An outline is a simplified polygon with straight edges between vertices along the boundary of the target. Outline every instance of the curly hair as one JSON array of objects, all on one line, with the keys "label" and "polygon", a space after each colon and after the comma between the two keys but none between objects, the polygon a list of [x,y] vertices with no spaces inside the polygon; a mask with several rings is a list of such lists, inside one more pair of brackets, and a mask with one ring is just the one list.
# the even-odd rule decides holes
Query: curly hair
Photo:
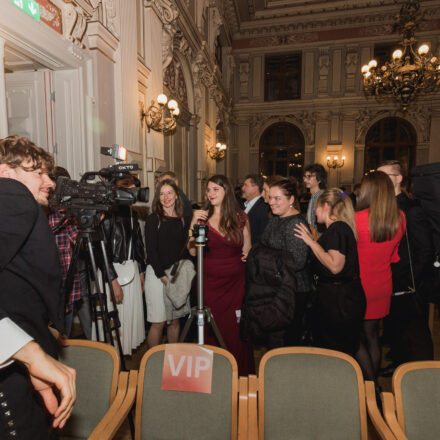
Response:
[{"label": "curly hair", "polygon": [[[42,148],[37,146],[27,138],[15,135],[0,139],[0,164],[5,164],[12,168],[16,168],[21,167],[27,171],[33,171],[39,169],[43,169],[49,173],[53,172],[54,166],[53,156]],[[22,165],[27,162],[30,163],[25,167]]]}]

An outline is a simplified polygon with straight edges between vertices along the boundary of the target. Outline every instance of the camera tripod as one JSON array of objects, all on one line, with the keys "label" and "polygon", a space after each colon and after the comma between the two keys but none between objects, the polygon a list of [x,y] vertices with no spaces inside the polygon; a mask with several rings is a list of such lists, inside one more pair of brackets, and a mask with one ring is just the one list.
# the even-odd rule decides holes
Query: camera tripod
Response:
[{"label": "camera tripod", "polygon": [[[64,218],[55,229],[63,224],[66,218],[71,217],[76,218],[79,230],[78,236],[75,244],[65,284],[65,292],[67,296],[70,292],[73,285],[74,277],[78,270],[79,257],[81,249],[86,250],[94,281],[94,293],[91,292],[90,285],[90,281],[88,295],[90,300],[91,314],[92,320],[95,325],[96,337],[97,341],[109,343],[114,346],[116,341],[118,351],[119,351],[122,369],[126,370],[125,362],[119,333],[120,323],[115,297],[110,277],[110,269],[102,230],[99,229],[99,219],[100,211],[94,210],[82,210]],[[93,242],[98,244],[97,250],[99,253],[101,265],[101,281],[98,275],[98,268],[95,257],[95,251],[93,247]],[[111,302],[113,306],[113,311],[108,310],[106,295],[106,288],[108,289]],[[102,320],[102,338],[98,322]]]},{"label": "camera tripod", "polygon": [[203,345],[204,343],[204,332],[205,320],[213,332],[220,346],[225,349],[227,348],[219,330],[215,322],[214,317],[209,307],[204,306],[203,301],[203,249],[208,241],[207,232],[208,229],[206,225],[194,225],[193,235],[197,251],[197,306],[192,308],[181,334],[178,342],[184,342],[189,330],[195,319],[197,319],[198,339],[198,344]]}]

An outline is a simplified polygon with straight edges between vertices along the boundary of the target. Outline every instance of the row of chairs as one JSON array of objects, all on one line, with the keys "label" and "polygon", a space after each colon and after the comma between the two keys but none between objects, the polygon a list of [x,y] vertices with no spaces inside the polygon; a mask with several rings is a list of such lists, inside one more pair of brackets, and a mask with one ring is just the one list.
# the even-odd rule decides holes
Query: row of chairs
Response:
[{"label": "row of chairs", "polygon": [[136,439],[233,439],[247,440],[268,439],[368,439],[367,412],[378,437],[385,440],[416,439],[440,439],[440,362],[419,362],[400,366],[393,378],[393,393],[382,393],[384,419],[377,406],[374,383],[364,382],[360,368],[354,359],[343,353],[323,349],[304,347],[288,347],[269,351],[261,359],[258,376],[239,377],[236,361],[230,353],[220,348],[205,346],[214,352],[211,394],[161,390],[165,344],[152,348],[142,358],[139,371],[121,372],[118,352],[111,346],[98,342],[70,340],[61,355],[61,361],[77,369],[77,402],[71,417],[59,437],[63,439],[79,439],[104,440],[113,438],[135,403],[134,429]]}]

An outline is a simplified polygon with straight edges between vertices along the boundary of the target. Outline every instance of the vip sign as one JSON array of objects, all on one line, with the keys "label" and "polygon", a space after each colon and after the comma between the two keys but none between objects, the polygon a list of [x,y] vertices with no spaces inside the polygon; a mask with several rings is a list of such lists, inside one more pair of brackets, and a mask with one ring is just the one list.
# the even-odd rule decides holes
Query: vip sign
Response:
[{"label": "vip sign", "polygon": [[38,3],[34,0],[11,0],[12,3],[28,15],[32,17],[34,19],[39,22],[40,20],[40,7]]},{"label": "vip sign", "polygon": [[212,384],[213,351],[196,345],[177,344],[173,345],[166,345],[161,390],[169,390],[206,393],[210,395]]}]

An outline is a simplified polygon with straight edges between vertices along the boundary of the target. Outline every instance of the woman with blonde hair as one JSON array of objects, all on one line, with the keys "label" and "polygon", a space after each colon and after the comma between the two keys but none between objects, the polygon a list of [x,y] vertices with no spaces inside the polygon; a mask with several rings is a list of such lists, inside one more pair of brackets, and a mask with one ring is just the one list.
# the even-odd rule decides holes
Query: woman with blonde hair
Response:
[{"label": "woman with blonde hair", "polygon": [[356,357],[362,368],[366,380],[375,380],[380,363],[380,350],[378,334],[379,320],[389,314],[392,290],[392,280],[391,263],[399,261],[398,248],[401,238],[405,232],[406,224],[404,213],[398,210],[393,184],[387,174],[380,171],[375,171],[364,176],[357,201],[357,211],[355,216],[358,239],[357,245],[359,257],[360,275],[367,301],[367,306],[363,326],[365,337],[365,345],[362,343]]},{"label": "woman with blonde hair", "polygon": [[365,295],[359,277],[359,268],[357,248],[356,243],[357,235],[354,210],[350,199],[337,188],[324,191],[317,199],[316,210],[317,223],[325,224],[327,230],[315,241],[305,224],[298,224],[295,229],[295,235],[300,238],[309,246],[313,253],[312,262],[313,271],[317,279],[316,300],[313,315],[313,324],[312,328],[314,344],[320,347],[342,351],[352,355],[358,351],[360,344],[360,337],[365,309]]}]

